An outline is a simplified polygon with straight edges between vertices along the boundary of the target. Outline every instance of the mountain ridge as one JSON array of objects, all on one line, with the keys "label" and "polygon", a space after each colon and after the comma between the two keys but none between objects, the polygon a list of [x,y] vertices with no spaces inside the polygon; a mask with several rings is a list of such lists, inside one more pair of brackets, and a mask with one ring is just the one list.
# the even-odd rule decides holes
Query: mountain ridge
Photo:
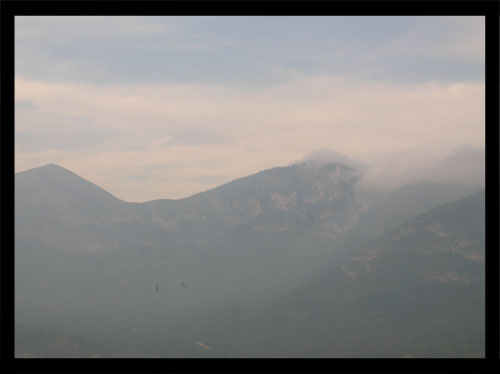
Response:
[{"label": "mountain ridge", "polygon": [[201,191],[185,197],[176,199],[168,198],[162,198],[138,202],[134,202],[120,199],[108,191],[91,181],[66,168],[56,164],[50,163],[18,172],[15,173],[16,177],[24,178],[33,176],[34,175],[48,177],[69,177],[75,179],[76,176],[79,180],[96,187],[112,197],[125,203],[134,204],[139,204],[150,203],[158,201],[182,201],[201,194],[205,194],[217,190],[227,188],[226,186],[245,182],[252,178],[265,175],[269,173],[275,173],[298,168],[303,168],[311,170],[317,170],[323,168],[328,168],[334,165],[337,165],[346,170],[353,171],[352,167],[336,162],[317,162],[313,160],[306,160],[289,165],[273,167],[259,171],[255,173],[233,179],[218,186]]},{"label": "mountain ridge", "polygon": [[[181,200],[159,200],[142,203],[129,203],[109,197],[108,193],[70,171],[51,165],[16,177],[15,213],[16,267],[16,320],[25,325],[53,326],[71,333],[85,332],[87,336],[106,333],[113,337],[113,331],[144,331],[143,338],[148,340],[147,331],[193,330],[193,321],[215,321],[247,314],[254,309],[271,307],[276,299],[311,281],[324,266],[344,253],[353,253],[370,240],[390,230],[392,224],[401,224],[401,217],[418,216],[422,208],[439,204],[466,193],[473,188],[439,184],[412,187],[402,192],[377,196],[359,188],[357,170],[334,163],[328,164],[308,164],[268,169]],[[348,273],[365,266],[366,253],[359,253],[360,261],[344,262]],[[441,273],[437,271],[429,275],[440,284],[438,279],[457,280],[455,272]],[[473,254],[450,251],[438,255],[457,256],[459,262],[478,257]],[[307,319],[302,307],[283,320],[293,323],[295,316]],[[444,230],[444,236],[428,236],[429,246],[448,239]],[[198,335],[193,336],[220,352],[211,339]],[[343,283],[352,281],[344,272],[335,271]],[[455,215],[447,215],[446,221],[463,215],[463,209]],[[37,183],[36,177],[41,175],[43,183]],[[137,313],[137,305],[141,305],[141,313]],[[313,288],[305,293],[314,295]],[[318,286],[326,294],[330,292]]]}]

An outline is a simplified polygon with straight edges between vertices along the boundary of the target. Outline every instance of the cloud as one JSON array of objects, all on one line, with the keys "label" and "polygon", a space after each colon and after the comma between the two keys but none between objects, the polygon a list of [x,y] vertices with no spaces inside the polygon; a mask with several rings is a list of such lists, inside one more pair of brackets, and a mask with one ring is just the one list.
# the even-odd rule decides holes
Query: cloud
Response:
[{"label": "cloud", "polygon": [[387,154],[379,159],[364,166],[360,183],[363,188],[381,190],[392,190],[405,185],[422,182],[456,183],[484,187],[485,183],[485,147],[473,147],[469,145],[462,145],[449,151],[422,149],[415,149]]},{"label": "cloud", "polygon": [[[63,115],[51,112],[47,112],[40,110],[32,101],[16,101],[15,108],[16,127],[15,128],[15,138],[16,152],[34,152],[54,149],[86,152],[94,151],[104,144],[106,140],[115,135],[115,131],[106,130],[97,127],[91,115],[84,116],[80,115]],[[29,126],[23,126],[23,124],[29,124]]]},{"label": "cloud", "polygon": [[33,102],[26,100],[23,101],[21,100],[15,102],[15,109],[18,110],[23,110],[27,111],[28,110],[33,110],[37,109]]},{"label": "cloud", "polygon": [[[173,18],[163,17],[112,16],[16,16],[15,21],[16,39],[21,40],[29,39],[32,42],[38,40],[43,40],[45,45],[64,45],[70,42],[74,42],[80,39],[93,39],[97,40],[122,39],[163,35],[178,31],[178,28],[168,20]],[[53,39],[54,34],[59,36]],[[51,39],[46,40],[47,36]]]},{"label": "cloud", "polygon": [[323,164],[328,163],[337,163],[341,164],[346,165],[354,169],[362,168],[365,165],[359,160],[355,160],[345,155],[335,151],[329,148],[321,148],[323,149],[314,150],[295,163],[304,163],[311,162]]},{"label": "cloud", "polygon": [[405,31],[391,39],[375,54],[379,56],[394,57],[398,55],[405,55],[411,58],[428,59],[449,58],[455,61],[463,60],[483,65],[485,60],[485,17],[460,16],[444,16],[442,17],[405,17],[411,25]]},{"label": "cloud", "polygon": [[[150,199],[183,197],[267,168],[288,165],[310,153],[309,157],[326,160],[337,159],[343,154],[373,164],[371,179],[394,185],[410,179],[406,170],[421,170],[420,176],[429,176],[430,165],[440,162],[464,143],[479,150],[484,144],[484,17],[93,17],[16,17],[16,167],[18,171],[48,163],[60,164],[91,180],[124,200],[141,201]],[[459,165],[466,165],[470,155],[465,155]],[[338,153],[317,150],[332,148]]]},{"label": "cloud", "polygon": [[267,85],[302,74],[349,74],[371,79],[402,81],[484,79],[484,17],[202,17],[95,17],[29,16],[16,18],[16,73],[39,80],[91,82],[96,85],[144,82],[214,82],[251,87]]},{"label": "cloud", "polygon": [[218,60],[216,65],[213,60],[207,59],[213,51],[225,49],[233,44],[225,35],[196,30],[197,17],[152,16],[17,16],[15,23],[16,74],[56,82],[92,82],[97,85],[140,82],[177,81],[181,78],[196,76],[198,70],[207,76],[207,68],[213,72],[221,64]]},{"label": "cloud", "polygon": [[434,180],[476,185],[483,186],[485,185],[485,149],[480,147],[473,147],[469,145],[465,145],[452,150],[454,151],[431,169],[429,178]]},{"label": "cloud", "polygon": [[[18,171],[50,162],[65,166],[83,176],[92,176],[94,182],[123,199],[141,201],[151,199],[184,197],[224,182],[272,167],[287,165],[315,149],[331,148],[341,153],[368,160],[383,152],[402,152],[411,149],[423,149],[427,155],[436,150],[448,152],[464,144],[484,148],[484,84],[471,82],[406,84],[372,82],[327,75],[297,78],[287,82],[249,91],[221,85],[181,84],[98,86],[90,84],[56,83],[37,81],[21,77],[16,78],[16,102],[32,102],[37,110],[19,110],[20,115],[16,117],[16,167]],[[130,176],[143,175],[150,165],[172,165],[168,170],[152,171],[147,184],[131,181]]]}]

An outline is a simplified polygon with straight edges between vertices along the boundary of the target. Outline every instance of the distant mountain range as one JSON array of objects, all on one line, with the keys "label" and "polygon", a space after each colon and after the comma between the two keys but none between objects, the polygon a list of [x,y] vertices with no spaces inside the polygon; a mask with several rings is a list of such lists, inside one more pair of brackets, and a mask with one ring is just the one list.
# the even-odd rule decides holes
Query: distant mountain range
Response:
[{"label": "distant mountain range", "polygon": [[[484,194],[476,187],[453,184],[421,183],[383,194],[359,187],[357,171],[345,165],[309,161],[287,167],[269,169],[181,200],[158,200],[142,203],[126,203],[68,170],[52,164],[15,174],[16,320],[19,325],[48,327],[79,334],[117,353],[118,347],[131,355],[142,354],[133,341],[140,341],[158,356],[183,356],[308,355],[314,356],[401,355],[405,351],[425,355],[431,351],[411,348],[416,333],[417,327],[431,336],[441,330],[443,343],[436,343],[434,355],[480,356],[484,349],[482,323],[484,304]],[[334,332],[350,343],[340,351],[328,346]],[[377,326],[364,331],[375,340],[361,344],[357,339],[362,339],[362,326]],[[440,330],[430,326],[444,320],[450,321],[450,329]],[[283,343],[295,341],[289,334],[299,334],[306,339],[303,343]],[[221,333],[228,326],[243,337]],[[34,350],[20,347],[20,355]],[[376,339],[384,339],[384,344],[373,345]],[[410,331],[405,337],[393,331]],[[125,336],[134,338],[117,344]],[[235,339],[245,343],[234,346]]]}]

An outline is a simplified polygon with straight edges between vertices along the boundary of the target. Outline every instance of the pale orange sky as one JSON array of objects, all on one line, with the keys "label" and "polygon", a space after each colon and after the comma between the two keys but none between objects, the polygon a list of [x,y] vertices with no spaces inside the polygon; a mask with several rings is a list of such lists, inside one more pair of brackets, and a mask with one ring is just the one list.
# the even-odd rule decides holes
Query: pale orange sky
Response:
[{"label": "pale orange sky", "polygon": [[[310,62],[303,62],[305,68],[272,65],[273,73],[281,78],[254,86],[222,79],[218,82],[185,79],[179,82],[138,80],[101,83],[98,79],[70,79],[63,74],[73,68],[70,62],[58,68],[62,78],[56,79],[47,72],[30,73],[29,66],[16,65],[16,172],[50,163],[54,163],[69,169],[126,201],[142,201],[163,198],[180,198],[271,167],[288,165],[317,149],[329,148],[352,157],[368,161],[395,153],[409,151],[443,158],[462,145],[484,148],[484,81],[465,71],[450,78],[437,67],[435,75],[424,76],[425,69],[431,69],[430,58],[456,60],[458,66],[485,64],[478,56],[477,42],[485,36],[475,31],[443,50],[423,43],[426,34],[416,24],[404,34],[384,39],[384,49],[369,56],[375,70],[378,53],[408,55],[427,64],[420,77],[408,80],[371,73],[368,66],[349,72],[332,71],[319,65],[310,69]],[[444,22],[444,34],[472,23],[466,19],[459,22]],[[21,22],[20,46],[30,43],[29,29]],[[139,37],[146,39],[165,30],[151,26]],[[38,54],[20,48],[25,59],[30,53],[44,61]],[[415,48],[410,51],[404,41],[413,41]],[[403,71],[406,65],[393,56]],[[183,56],[182,48],[175,52]],[[240,74],[245,75],[244,65]],[[419,68],[418,64],[407,67]]]}]

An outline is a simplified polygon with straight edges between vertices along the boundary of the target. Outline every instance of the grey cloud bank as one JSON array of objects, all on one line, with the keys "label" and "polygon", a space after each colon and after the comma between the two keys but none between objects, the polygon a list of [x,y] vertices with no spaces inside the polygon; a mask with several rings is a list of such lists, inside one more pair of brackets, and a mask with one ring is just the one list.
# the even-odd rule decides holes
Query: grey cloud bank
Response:
[{"label": "grey cloud bank", "polygon": [[235,84],[242,86],[255,87],[283,81],[284,76],[276,76],[274,67],[306,74],[322,71],[330,74],[359,75],[365,79],[387,79],[395,81],[414,81],[444,79],[448,81],[467,79],[482,80],[484,75],[484,18],[480,17],[16,17],[16,73],[34,79],[47,79],[55,81],[92,82],[97,84],[151,83],[156,82],[169,83],[189,80],[197,82]]}]

